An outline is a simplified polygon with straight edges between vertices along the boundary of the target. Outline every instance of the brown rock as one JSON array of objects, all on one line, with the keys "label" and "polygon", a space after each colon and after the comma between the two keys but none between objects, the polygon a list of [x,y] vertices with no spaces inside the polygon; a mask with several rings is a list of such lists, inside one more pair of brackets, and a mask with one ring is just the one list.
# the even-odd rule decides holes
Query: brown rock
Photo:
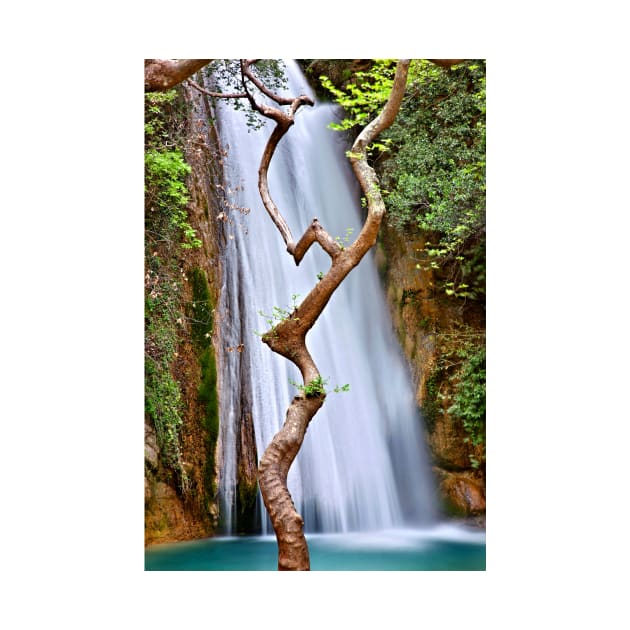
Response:
[{"label": "brown rock", "polygon": [[440,480],[440,491],[444,499],[446,511],[461,516],[470,516],[479,515],[485,513],[486,508],[485,493],[484,485],[482,480],[474,477],[472,473],[465,472],[461,473],[455,473],[436,468],[433,469]]},{"label": "brown rock", "polygon": [[432,270],[423,268],[421,252],[426,243],[421,233],[405,233],[404,236],[386,224],[381,231],[379,267],[385,286],[394,328],[410,367],[416,390],[416,400],[424,415],[426,440],[439,482],[441,497],[448,511],[461,516],[479,515],[485,511],[485,474],[471,467],[471,456],[480,461],[484,460],[483,446],[473,448],[461,422],[448,413],[452,400],[453,387],[444,354],[444,340],[466,323],[462,304],[446,298],[443,292],[436,290],[436,279]]},{"label": "brown rock", "polygon": [[466,434],[461,424],[454,422],[448,415],[438,415],[435,420],[432,432],[428,434],[427,441],[435,462],[438,466],[450,469],[466,469],[470,467],[469,452],[468,445],[464,441]]}]

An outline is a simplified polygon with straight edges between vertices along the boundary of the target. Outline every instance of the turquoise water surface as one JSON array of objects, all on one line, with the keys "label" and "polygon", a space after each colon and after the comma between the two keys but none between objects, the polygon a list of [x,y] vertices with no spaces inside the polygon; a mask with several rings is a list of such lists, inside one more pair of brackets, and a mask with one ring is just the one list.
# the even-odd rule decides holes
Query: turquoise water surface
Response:
[{"label": "turquoise water surface", "polygon": [[[396,530],[380,532],[340,534],[307,534],[311,561],[311,571],[484,571],[486,566],[485,532],[451,526],[441,526],[424,530]],[[186,542],[151,546],[145,550],[145,571],[275,571],[277,567],[277,544],[274,536],[241,536],[237,537],[218,537]]]}]

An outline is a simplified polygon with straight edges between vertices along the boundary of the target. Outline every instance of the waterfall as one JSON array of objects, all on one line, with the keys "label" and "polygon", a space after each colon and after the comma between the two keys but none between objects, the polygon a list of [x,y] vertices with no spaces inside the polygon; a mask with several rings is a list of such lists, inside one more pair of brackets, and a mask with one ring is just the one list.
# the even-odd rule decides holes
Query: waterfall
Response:
[{"label": "waterfall", "polygon": [[[329,389],[349,383],[349,393],[329,393],[322,408],[314,417],[288,477],[288,486],[298,511],[304,518],[306,531],[335,532],[385,529],[429,523],[436,519],[434,492],[410,375],[392,330],[372,251],[343,282],[308,335],[307,345]],[[219,486],[225,531],[235,532],[235,505],[240,417],[251,407],[259,458],[284,421],[287,408],[296,390],[289,380],[301,383],[300,373],[290,362],[271,352],[256,334],[270,328],[258,311],[270,314],[275,306],[291,311],[295,294],[298,305],[330,265],[330,258],[315,244],[297,268],[261,201],[257,187],[257,171],[264,147],[274,125],[270,121],[258,132],[247,128],[245,114],[219,102],[217,113],[219,133],[224,151],[225,186],[231,207],[226,213],[222,295],[219,312],[223,348],[218,349],[221,395],[219,448],[221,467]],[[269,169],[270,192],[297,240],[315,216],[333,237],[357,236],[363,223],[359,189],[345,154],[346,146],[341,134],[326,128],[339,115],[333,105],[316,101],[315,107],[301,107],[294,125],[280,142]],[[306,93],[316,100],[296,63],[287,60],[288,94]],[[259,496],[260,520],[263,534],[273,532]]]}]

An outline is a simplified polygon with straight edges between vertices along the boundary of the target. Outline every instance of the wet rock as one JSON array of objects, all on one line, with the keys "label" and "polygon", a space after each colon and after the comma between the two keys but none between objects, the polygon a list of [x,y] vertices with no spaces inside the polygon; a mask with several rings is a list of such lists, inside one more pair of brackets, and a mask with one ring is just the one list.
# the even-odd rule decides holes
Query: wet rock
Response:
[{"label": "wet rock", "polygon": [[464,516],[474,516],[484,514],[486,509],[485,488],[482,478],[476,478],[475,473],[463,472],[451,472],[438,468],[434,468],[439,484],[440,492],[443,498],[446,511],[453,515]]}]

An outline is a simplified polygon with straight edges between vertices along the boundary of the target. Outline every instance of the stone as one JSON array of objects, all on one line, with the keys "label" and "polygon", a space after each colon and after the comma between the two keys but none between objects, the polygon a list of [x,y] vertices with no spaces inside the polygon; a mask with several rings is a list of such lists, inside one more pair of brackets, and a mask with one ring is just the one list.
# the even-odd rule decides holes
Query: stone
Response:
[{"label": "stone", "polygon": [[485,491],[483,481],[474,477],[472,473],[466,472],[457,473],[434,468],[435,473],[440,481],[440,492],[444,499],[446,511],[457,516],[474,516],[484,514],[486,509]]},{"label": "stone", "polygon": [[157,470],[159,459],[159,448],[157,444],[157,438],[154,429],[149,425],[145,423],[145,461],[152,470]]}]

